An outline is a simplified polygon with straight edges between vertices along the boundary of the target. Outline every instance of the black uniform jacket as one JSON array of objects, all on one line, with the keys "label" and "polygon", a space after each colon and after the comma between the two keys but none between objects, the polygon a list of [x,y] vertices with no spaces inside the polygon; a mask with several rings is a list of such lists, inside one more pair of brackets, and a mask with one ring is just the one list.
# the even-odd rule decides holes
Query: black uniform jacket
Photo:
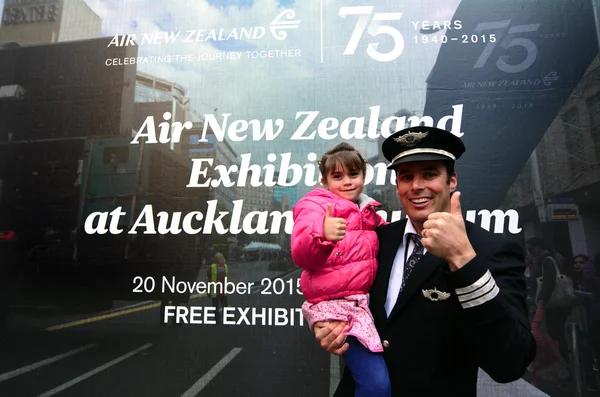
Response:
[{"label": "black uniform jacket", "polygon": [[[467,235],[477,255],[461,269],[451,272],[447,263],[429,253],[424,256],[411,273],[389,317],[384,308],[393,261],[403,238],[406,219],[377,228],[380,244],[378,273],[370,294],[370,307],[384,346],[384,354],[391,380],[393,396],[406,397],[465,397],[476,396],[477,374],[479,366],[496,381],[503,383],[520,379],[535,354],[535,343],[531,332],[526,306],[525,264],[521,247],[501,236],[492,234],[466,221]],[[339,397],[354,396],[354,382],[347,368],[334,396]]]}]

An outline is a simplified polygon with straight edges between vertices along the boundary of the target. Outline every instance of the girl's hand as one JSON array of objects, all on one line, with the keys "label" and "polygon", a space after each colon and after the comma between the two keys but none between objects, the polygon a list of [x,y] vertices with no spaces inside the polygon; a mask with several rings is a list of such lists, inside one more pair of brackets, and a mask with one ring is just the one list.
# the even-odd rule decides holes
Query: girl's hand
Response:
[{"label": "girl's hand", "polygon": [[345,235],[346,231],[346,223],[345,219],[341,218],[335,218],[331,216],[332,212],[331,204],[328,204],[323,226],[324,235],[324,239],[328,241],[339,241],[343,239]]}]

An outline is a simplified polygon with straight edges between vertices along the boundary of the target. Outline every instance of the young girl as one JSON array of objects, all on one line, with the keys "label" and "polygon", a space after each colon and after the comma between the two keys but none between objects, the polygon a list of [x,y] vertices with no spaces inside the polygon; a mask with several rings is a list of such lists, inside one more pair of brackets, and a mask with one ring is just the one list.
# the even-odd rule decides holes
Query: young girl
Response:
[{"label": "young girl", "polygon": [[347,143],[340,143],[327,152],[319,163],[323,188],[318,188],[307,194],[294,206],[293,213],[294,225],[291,239],[292,257],[295,264],[304,269],[300,281],[303,294],[306,299],[302,307],[303,313],[312,331],[316,322],[337,320],[348,322],[345,333],[350,347],[344,355],[344,359],[356,382],[355,396],[391,396],[391,387],[387,370],[382,353],[382,344],[369,309],[368,292],[373,284],[377,269],[377,256],[379,248],[375,227],[386,223],[374,210],[380,204],[362,193],[366,171],[366,162],[357,150]]}]

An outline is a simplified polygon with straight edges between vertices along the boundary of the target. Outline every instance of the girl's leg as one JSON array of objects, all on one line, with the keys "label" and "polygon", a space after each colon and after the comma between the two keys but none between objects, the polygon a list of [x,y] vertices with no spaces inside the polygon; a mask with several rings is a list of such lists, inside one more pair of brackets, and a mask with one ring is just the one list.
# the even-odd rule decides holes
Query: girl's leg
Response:
[{"label": "girl's leg", "polygon": [[352,374],[356,384],[355,397],[391,397],[391,386],[386,364],[382,353],[373,353],[361,344],[359,340],[354,337],[348,337],[349,348],[343,356],[347,366]]}]

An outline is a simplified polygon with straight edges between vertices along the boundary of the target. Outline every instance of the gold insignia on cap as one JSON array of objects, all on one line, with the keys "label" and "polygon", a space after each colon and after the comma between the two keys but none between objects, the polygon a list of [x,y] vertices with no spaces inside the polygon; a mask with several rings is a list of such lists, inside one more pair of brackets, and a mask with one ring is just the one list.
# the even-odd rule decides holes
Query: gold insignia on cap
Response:
[{"label": "gold insignia on cap", "polygon": [[404,146],[411,147],[417,144],[426,137],[430,134],[426,131],[424,132],[409,132],[399,137],[392,139],[396,142]]},{"label": "gold insignia on cap", "polygon": [[424,296],[425,297],[430,300],[435,302],[440,301],[447,300],[451,295],[452,294],[446,292],[440,291],[435,288],[433,289],[423,289],[422,292]]}]

